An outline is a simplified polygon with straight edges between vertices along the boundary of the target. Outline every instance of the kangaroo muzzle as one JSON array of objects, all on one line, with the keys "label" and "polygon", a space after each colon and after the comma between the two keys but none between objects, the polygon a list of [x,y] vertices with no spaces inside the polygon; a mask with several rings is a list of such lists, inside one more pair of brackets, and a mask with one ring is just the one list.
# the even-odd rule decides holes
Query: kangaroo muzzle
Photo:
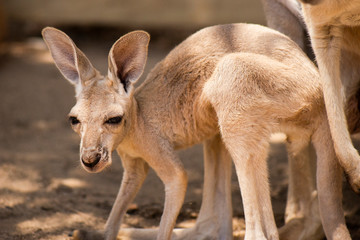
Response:
[{"label": "kangaroo muzzle", "polygon": [[96,153],[92,153],[90,154],[86,154],[82,156],[81,160],[84,165],[89,168],[93,168],[100,160],[102,156],[100,155],[102,154]]},{"label": "kangaroo muzzle", "polygon": [[82,164],[87,171],[92,172],[98,172],[102,170],[109,162],[109,157],[108,150],[105,148],[99,148],[95,149],[82,149],[80,158]]}]

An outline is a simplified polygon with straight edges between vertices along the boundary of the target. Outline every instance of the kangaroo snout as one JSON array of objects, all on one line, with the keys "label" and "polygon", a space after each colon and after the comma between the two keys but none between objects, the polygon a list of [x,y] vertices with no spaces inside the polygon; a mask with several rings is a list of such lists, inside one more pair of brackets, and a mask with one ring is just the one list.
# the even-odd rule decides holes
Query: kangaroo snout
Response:
[{"label": "kangaroo snout", "polygon": [[85,169],[91,172],[98,172],[102,170],[107,164],[109,161],[108,156],[108,152],[106,149],[102,148],[98,150],[94,150],[82,151],[81,157],[81,161],[82,163],[85,167]]},{"label": "kangaroo snout", "polygon": [[93,153],[91,154],[87,154],[82,156],[81,160],[84,165],[89,168],[93,168],[100,160],[101,158],[101,154],[99,153]]}]

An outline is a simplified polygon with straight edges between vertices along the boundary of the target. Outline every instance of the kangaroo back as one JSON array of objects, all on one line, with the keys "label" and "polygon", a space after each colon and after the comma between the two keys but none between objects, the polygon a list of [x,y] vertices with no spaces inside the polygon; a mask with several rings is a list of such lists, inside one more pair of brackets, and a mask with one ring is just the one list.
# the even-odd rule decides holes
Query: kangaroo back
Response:
[{"label": "kangaroo back", "polygon": [[[304,100],[310,105],[314,96],[321,98],[321,89],[316,68],[296,44],[287,37],[271,29],[257,25],[247,24],[232,24],[230,25],[221,25],[205,28],[192,35],[170,52],[164,60],[157,64],[147,77],[144,83],[136,90],[135,97],[148,119],[154,119],[152,126],[159,129],[167,139],[172,139],[174,146],[182,147],[201,142],[210,135],[217,134],[217,118],[210,103],[202,98],[203,86],[213,74],[214,70],[220,59],[231,53],[251,53],[261,58],[267,58],[282,64],[284,69],[302,72],[295,78],[289,73],[287,78],[270,78],[259,85],[270,94],[279,96],[280,94],[276,92],[276,88],[287,88],[287,94],[295,94],[290,99],[298,102],[294,111],[296,112],[303,108]],[[262,74],[262,68],[257,73]],[[224,84],[228,84],[226,79]],[[277,75],[268,73],[272,76]]]}]

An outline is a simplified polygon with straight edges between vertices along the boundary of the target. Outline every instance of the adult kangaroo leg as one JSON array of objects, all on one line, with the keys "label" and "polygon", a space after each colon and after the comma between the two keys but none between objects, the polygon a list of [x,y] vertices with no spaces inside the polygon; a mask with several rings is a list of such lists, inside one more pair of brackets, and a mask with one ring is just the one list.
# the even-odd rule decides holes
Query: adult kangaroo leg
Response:
[{"label": "adult kangaroo leg", "polygon": [[324,94],[324,98],[332,137],[334,143],[335,151],[339,159],[340,164],[348,175],[350,184],[355,192],[359,192],[360,186],[360,157],[357,151],[352,144],[349,132],[347,128],[347,122],[344,109],[346,100],[345,91],[342,81],[341,82],[340,69],[341,46],[344,39],[343,40],[344,29],[340,26],[333,26],[328,26],[314,27],[310,29],[310,34],[313,46],[320,72]]},{"label": "adult kangaroo leg", "polygon": [[289,171],[289,183],[287,201],[285,215],[285,225],[279,229],[280,240],[304,239],[323,239],[324,235],[320,218],[316,186],[315,174],[316,168],[316,158],[312,153],[312,148],[310,144],[310,135],[303,132],[300,134],[296,133],[292,135],[288,135],[286,144],[288,153]]},{"label": "adult kangaroo leg", "polygon": [[337,239],[338,240],[350,240],[351,238],[349,233],[346,227],[343,209],[342,206],[342,169],[338,161],[337,161],[327,120],[325,118],[314,134],[312,139],[317,153],[317,182],[320,212],[320,213],[326,237],[329,240]]}]

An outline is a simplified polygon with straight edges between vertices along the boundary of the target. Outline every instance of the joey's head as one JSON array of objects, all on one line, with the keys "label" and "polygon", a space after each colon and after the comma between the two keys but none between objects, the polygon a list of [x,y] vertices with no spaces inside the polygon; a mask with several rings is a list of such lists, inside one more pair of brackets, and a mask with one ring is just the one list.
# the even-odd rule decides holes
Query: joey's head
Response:
[{"label": "joey's head", "polygon": [[111,152],[126,138],[132,118],[134,83],[138,80],[142,73],[146,62],[149,39],[149,35],[145,32],[141,31],[137,31],[129,33],[120,38],[112,47],[109,53],[108,62],[108,76],[102,76],[92,65],[86,56],[79,50],[71,39],[64,33],[54,28],[47,27],[42,31],[43,37],[50,50],[52,56],[56,65],[65,78],[75,87],[76,97],[77,102],[71,110],[69,114],[69,121],[72,127],[81,137],[80,150],[80,160],[83,167],[90,172],[98,172],[102,170],[107,166],[111,164]]}]

